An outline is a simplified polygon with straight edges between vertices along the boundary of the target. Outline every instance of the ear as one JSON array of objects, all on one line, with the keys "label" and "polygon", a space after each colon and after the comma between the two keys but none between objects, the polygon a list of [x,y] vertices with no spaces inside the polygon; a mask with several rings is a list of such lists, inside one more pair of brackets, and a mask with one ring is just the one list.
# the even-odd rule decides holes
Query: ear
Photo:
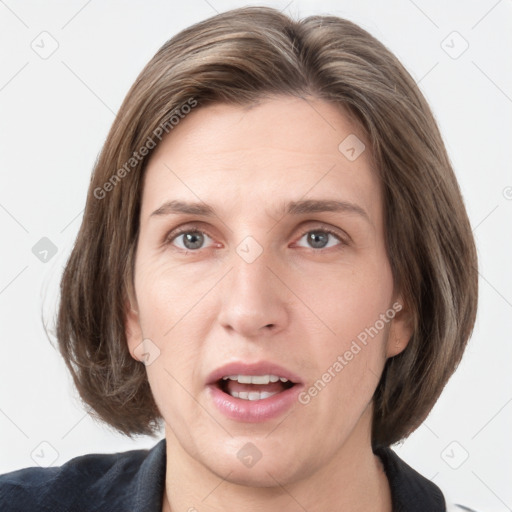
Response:
[{"label": "ear", "polygon": [[395,315],[391,322],[386,347],[386,357],[389,358],[393,357],[405,350],[413,334],[413,319],[409,310],[401,296],[399,296],[390,309],[395,312]]},{"label": "ear", "polygon": [[140,345],[143,339],[139,316],[136,306],[132,305],[132,301],[128,299],[125,304],[125,334],[130,354],[135,360],[140,361],[135,352],[136,347]]}]

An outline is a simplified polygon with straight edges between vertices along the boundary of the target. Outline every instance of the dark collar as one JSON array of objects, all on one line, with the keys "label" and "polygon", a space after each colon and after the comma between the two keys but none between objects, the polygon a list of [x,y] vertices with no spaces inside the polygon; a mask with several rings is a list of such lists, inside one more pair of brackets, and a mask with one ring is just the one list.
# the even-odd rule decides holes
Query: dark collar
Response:
[{"label": "dark collar", "polygon": [[[433,483],[421,475],[408,465],[390,448],[377,448],[374,453],[381,459],[390,485],[393,507],[393,512],[446,512],[446,507],[444,498],[440,489]],[[166,444],[164,438],[153,448],[149,452],[141,466],[136,478],[134,510],[161,512],[165,482],[166,462]]]},{"label": "dark collar", "polygon": [[[18,512],[22,510],[61,511],[85,512],[91,510],[109,510],[137,512],[161,512],[165,486],[166,464],[166,442],[163,438],[150,450],[135,450],[110,454],[90,454],[77,457],[58,467],[43,468],[31,467],[0,475],[0,510]],[[444,498],[438,487],[415,471],[403,461],[389,448],[381,448],[374,451],[382,461],[390,485],[394,512],[446,512]]]},{"label": "dark collar", "polygon": [[398,456],[394,451],[389,448],[379,448],[373,451],[382,461],[386,475],[388,479],[391,491],[393,507],[393,512],[446,512],[446,507],[445,501],[441,491],[435,484],[418,473],[401,459]]},{"label": "dark collar", "polygon": [[150,512],[161,512],[162,508],[165,485],[166,463],[166,440],[162,439],[150,450],[144,459],[134,479],[133,494],[131,504],[132,508],[126,510]]}]

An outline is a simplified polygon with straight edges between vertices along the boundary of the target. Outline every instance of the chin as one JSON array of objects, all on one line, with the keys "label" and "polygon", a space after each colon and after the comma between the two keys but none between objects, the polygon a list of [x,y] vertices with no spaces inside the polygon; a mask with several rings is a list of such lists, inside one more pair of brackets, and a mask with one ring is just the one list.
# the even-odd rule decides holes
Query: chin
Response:
[{"label": "chin", "polygon": [[261,488],[269,488],[287,484],[299,479],[289,468],[281,467],[278,461],[272,460],[268,460],[264,462],[261,460],[254,466],[249,468],[244,466],[237,461],[234,462],[230,456],[225,464],[219,465],[218,461],[213,462],[214,466],[209,469],[226,481],[236,485]]},{"label": "chin", "polygon": [[223,446],[212,452],[202,452],[197,461],[222,479],[237,485],[266,488],[293,483],[307,476],[318,463],[314,460],[305,460],[303,451],[300,460],[296,455],[302,451],[297,447],[304,446],[302,442],[292,443],[288,440],[276,439],[272,443],[268,439],[248,436],[243,438],[233,438]]}]

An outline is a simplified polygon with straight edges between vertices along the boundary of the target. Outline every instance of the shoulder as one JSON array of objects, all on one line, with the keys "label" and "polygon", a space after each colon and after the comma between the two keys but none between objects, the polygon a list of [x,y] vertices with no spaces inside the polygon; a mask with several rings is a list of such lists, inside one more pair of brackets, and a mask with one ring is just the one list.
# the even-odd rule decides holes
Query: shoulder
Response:
[{"label": "shoulder", "polygon": [[158,452],[161,468],[162,448],[160,441],[152,450],[133,450],[119,453],[105,454],[89,454],[74,458],[61,466],[48,468],[30,467],[0,475],[0,509],[4,512],[12,512],[28,510],[48,511],[63,510],[100,510],[102,505],[116,501],[116,495],[127,497],[137,491],[137,481],[141,468],[151,452]]},{"label": "shoulder", "polygon": [[393,504],[393,510],[423,512],[445,512],[446,508],[445,500],[442,492],[435,484],[417,472],[406,463],[392,450],[386,447],[382,447],[374,450],[375,454],[379,456],[383,464],[385,472],[389,482]]},{"label": "shoulder", "polygon": [[394,451],[386,447],[374,449],[374,453],[379,456],[383,464],[390,486],[393,503],[393,510],[399,510],[405,512],[477,512],[472,509],[459,505],[448,503],[439,487],[416,471],[401,459]]}]

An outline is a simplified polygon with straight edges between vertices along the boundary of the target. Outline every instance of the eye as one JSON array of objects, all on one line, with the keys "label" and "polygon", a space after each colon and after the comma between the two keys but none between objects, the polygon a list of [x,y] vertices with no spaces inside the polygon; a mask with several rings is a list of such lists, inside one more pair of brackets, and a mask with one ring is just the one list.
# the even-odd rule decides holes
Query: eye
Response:
[{"label": "eye", "polygon": [[331,230],[323,228],[324,229],[316,229],[305,232],[302,236],[299,241],[305,238],[307,243],[309,244],[309,248],[318,249],[323,249],[332,247],[336,245],[347,245],[338,234]]},{"label": "eye", "polygon": [[[204,245],[209,241],[213,243],[213,239],[206,233],[196,228],[192,229],[187,227],[170,233],[165,240],[165,244],[172,245],[178,249],[184,251],[192,251],[196,252],[209,247]],[[302,240],[305,239],[306,247],[316,250],[330,248],[337,245],[343,246],[348,245],[337,232],[326,228],[321,228],[305,231],[297,242],[298,246]]]},{"label": "eye", "polygon": [[203,245],[206,239],[212,240],[212,238],[204,232],[196,229],[186,229],[172,234],[167,238],[166,243],[176,245],[180,249],[187,251],[189,250],[193,251],[204,248]]}]

